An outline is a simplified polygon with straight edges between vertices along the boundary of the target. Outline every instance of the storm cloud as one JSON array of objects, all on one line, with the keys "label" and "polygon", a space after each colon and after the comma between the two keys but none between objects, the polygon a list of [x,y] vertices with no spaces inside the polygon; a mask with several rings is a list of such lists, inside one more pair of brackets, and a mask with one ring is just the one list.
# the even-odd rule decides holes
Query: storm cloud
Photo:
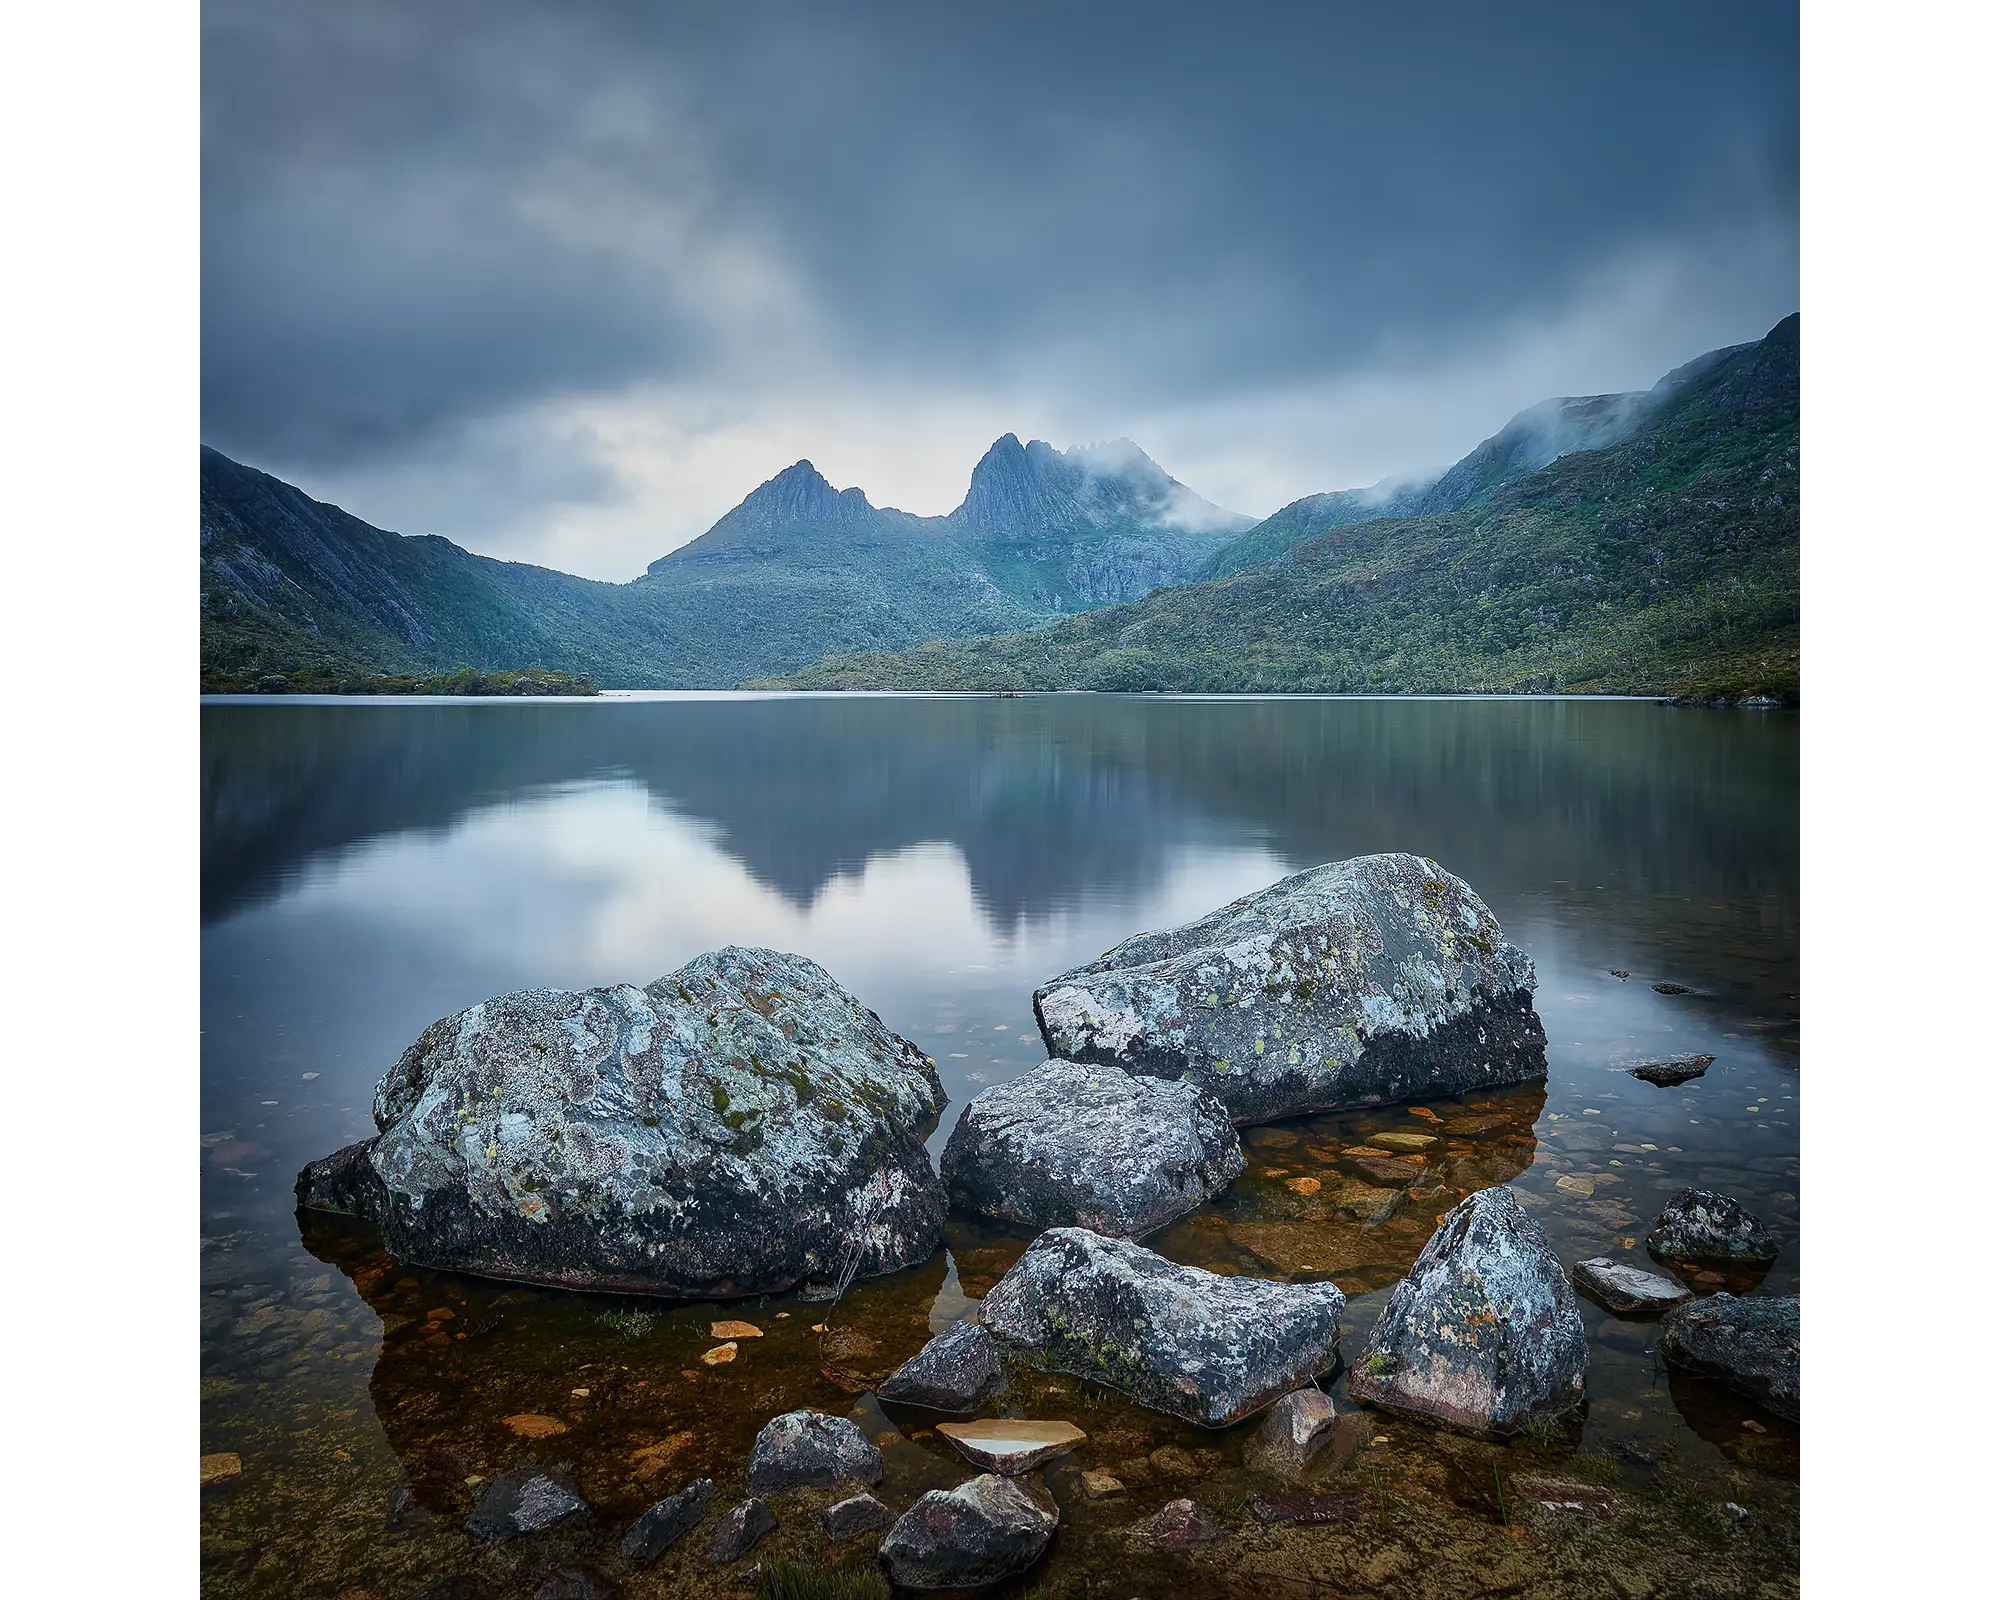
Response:
[{"label": "storm cloud", "polygon": [[880,502],[940,513],[957,504],[973,461],[1003,431],[1066,445],[1129,436],[1208,498],[1259,516],[1298,496],[1443,464],[1545,395],[1643,387],[1701,349],[1756,337],[1797,305],[1797,21],[1791,5],[1207,5],[667,4],[210,0],[204,9],[203,431],[207,441],[386,526],[600,576],[629,577],[800,456]]}]

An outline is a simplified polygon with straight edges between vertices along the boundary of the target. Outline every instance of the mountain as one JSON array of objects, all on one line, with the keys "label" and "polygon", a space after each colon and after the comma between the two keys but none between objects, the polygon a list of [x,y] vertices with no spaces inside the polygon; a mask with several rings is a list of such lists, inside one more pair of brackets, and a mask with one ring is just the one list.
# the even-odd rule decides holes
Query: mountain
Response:
[{"label": "mountain", "polygon": [[899,649],[922,641],[1017,629],[1184,579],[1250,521],[1202,500],[1129,443],[1065,452],[1005,436],[976,468],[964,505],[947,517],[925,518],[871,505],[860,489],[837,490],[803,460],[761,486],[701,537],[661,558],[631,584],[601,583],[476,555],[442,538],[391,534],[207,448],[202,453],[203,681],[215,686],[312,667],[333,674],[543,666],[593,674],[610,687],[729,687],[751,676],[796,670],[832,652]]},{"label": "mountain", "polygon": [[[1335,524],[1232,576],[1156,591],[1143,599],[1013,635],[929,644],[919,651],[834,658],[769,685],[800,688],[1155,689],[1223,692],[1413,692],[1587,690],[1652,694],[1797,694],[1799,317],[1792,315],[1757,342],[1713,352],[1671,374],[1641,399],[1614,395],[1533,408],[1423,491],[1417,505],[1463,497],[1455,508]],[[1337,517],[1356,509],[1350,498],[1331,508]]]}]

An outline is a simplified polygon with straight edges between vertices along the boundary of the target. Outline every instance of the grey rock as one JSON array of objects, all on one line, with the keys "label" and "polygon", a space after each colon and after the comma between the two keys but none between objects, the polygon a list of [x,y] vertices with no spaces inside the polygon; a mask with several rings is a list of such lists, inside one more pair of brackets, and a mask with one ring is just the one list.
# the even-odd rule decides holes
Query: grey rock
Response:
[{"label": "grey rock", "polygon": [[1249,1509],[1258,1522],[1305,1526],[1326,1526],[1359,1522],[1369,1513],[1368,1497],[1358,1492],[1338,1494],[1301,1494],[1277,1492],[1258,1494],[1252,1498]]},{"label": "grey rock", "polygon": [[1614,1312],[1642,1312],[1666,1310],[1689,1299],[1690,1291],[1674,1280],[1601,1257],[1579,1262],[1572,1273],[1577,1286]]},{"label": "grey rock", "polygon": [[1329,1370],[1337,1363],[1339,1324],[1346,1297],[1332,1284],[1286,1284],[1206,1272],[1174,1263],[1142,1246],[1075,1227],[1045,1231],[982,1301],[981,1320],[999,1343],[1042,1369],[1070,1373],[1120,1390],[1147,1407],[1213,1428],[1232,1424]]},{"label": "grey rock", "polygon": [[1259,1429],[1244,1446],[1243,1462],[1247,1470],[1292,1483],[1306,1483],[1325,1469],[1348,1464],[1366,1441],[1369,1424],[1359,1413],[1338,1413],[1331,1398],[1319,1389],[1308,1387],[1283,1396],[1273,1406]]},{"label": "grey rock", "polygon": [[1502,1084],[1546,1078],[1546,1035],[1533,1007],[1534,964],[1505,940],[1494,916],[1465,883],[1426,859],[1384,853],[1333,863],[1296,875],[1178,929],[1141,934],[1037,989],[1033,1003],[1050,1054],[1198,1084],[1220,1099],[1238,1124],[1319,1111],[1466,1093]]},{"label": "grey rock", "polygon": [[847,1540],[889,1526],[893,1517],[884,1504],[871,1494],[864,1492],[840,1501],[826,1508],[821,1517],[830,1540],[837,1542]]},{"label": "grey rock", "polygon": [[988,1088],[962,1110],[941,1161],[942,1179],[951,1204],[974,1213],[1031,1227],[1078,1226],[1125,1238],[1143,1235],[1195,1209],[1244,1170],[1245,1162],[1235,1130],[1221,1104],[1191,1083],[1136,1077],[1117,1067],[1051,1060],[1018,1079]]},{"label": "grey rock", "polygon": [[970,1412],[998,1395],[1007,1386],[998,1346],[984,1327],[975,1322],[961,1322],[932,1337],[923,1348],[879,1385],[876,1393],[881,1400],[955,1413]]},{"label": "grey rock", "polygon": [[1796,1421],[1801,1413],[1799,1297],[1716,1295],[1678,1307],[1664,1318],[1659,1346],[1661,1356],[1678,1366],[1714,1377],[1778,1415]]},{"label": "grey rock", "polygon": [[700,1298],[778,1292],[898,1269],[929,1258],[939,1242],[945,1199],[923,1145],[946,1102],[933,1065],[807,959],[779,952],[731,947],[704,955],[645,989],[533,990],[489,1000],[431,1025],[383,1079],[375,1095],[376,1139],[308,1166],[298,1183],[300,1205],[348,1211],[377,1222],[393,1255],[420,1265],[572,1287]]},{"label": "grey rock", "polygon": [[1212,1542],[1221,1538],[1223,1530],[1210,1513],[1191,1499],[1181,1498],[1169,1502],[1140,1528],[1140,1533],[1151,1542],[1170,1548],[1184,1548],[1191,1545]]},{"label": "grey rock", "polygon": [[803,1487],[826,1488],[845,1482],[876,1484],[885,1474],[881,1454],[851,1419],[799,1409],[772,1419],[756,1436],[746,1476],[747,1487],[759,1493]]},{"label": "grey rock", "polygon": [[504,1473],[484,1489],[466,1522],[467,1529],[479,1538],[505,1540],[539,1532],[583,1514],[589,1509],[571,1480],[565,1474],[531,1466]]},{"label": "grey rock", "polygon": [[1477,1434],[1505,1436],[1575,1409],[1583,1395],[1588,1346],[1573,1290],[1541,1227],[1524,1212],[1511,1190],[1499,1187],[1477,1191],[1448,1212],[1403,1281],[1397,1285],[1348,1379],[1349,1394],[1376,1406]]},{"label": "grey rock", "polygon": [[777,1525],[775,1516],[763,1500],[752,1497],[729,1509],[718,1526],[707,1553],[707,1561],[714,1566],[736,1561]]},{"label": "grey rock", "polygon": [[1656,1255],[1669,1260],[1698,1261],[1770,1262],[1781,1252],[1778,1236],[1734,1199],[1713,1191],[1685,1187],[1669,1200],[1645,1242]]},{"label": "grey rock", "polygon": [[535,1589],[535,1600],[613,1600],[619,1592],[619,1585],[611,1579],[587,1567],[561,1568]]},{"label": "grey rock", "polygon": [[618,1554],[629,1565],[640,1568],[653,1564],[670,1547],[700,1522],[712,1502],[717,1491],[713,1480],[703,1478],[694,1481],[678,1493],[655,1504],[634,1521],[619,1543]]},{"label": "grey rock", "polygon": [[1627,1069],[1630,1075],[1661,1087],[1673,1087],[1702,1076],[1716,1058],[1711,1054],[1692,1053],[1666,1057]]},{"label": "grey rock", "polygon": [[880,1557],[896,1586],[920,1590],[968,1588],[994,1583],[1026,1571],[1043,1553],[1058,1523],[1058,1512],[1045,1493],[1035,1494],[1014,1479],[986,1473],[948,1491],[934,1490],[923,1495],[893,1526],[880,1547]]}]

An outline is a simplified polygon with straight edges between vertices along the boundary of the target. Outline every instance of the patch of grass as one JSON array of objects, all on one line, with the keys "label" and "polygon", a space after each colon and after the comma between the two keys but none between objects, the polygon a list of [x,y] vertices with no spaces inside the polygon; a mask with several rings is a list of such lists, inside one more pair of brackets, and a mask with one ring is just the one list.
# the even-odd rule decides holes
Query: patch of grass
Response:
[{"label": "patch of grass", "polygon": [[633,1339],[641,1338],[651,1331],[657,1319],[657,1314],[637,1310],[622,1309],[603,1312],[598,1319],[601,1325],[625,1337]]},{"label": "patch of grass", "polygon": [[758,1600],[891,1600],[891,1588],[885,1576],[872,1562],[857,1560],[834,1565],[790,1556],[778,1556],[764,1563],[759,1571],[756,1592]]}]

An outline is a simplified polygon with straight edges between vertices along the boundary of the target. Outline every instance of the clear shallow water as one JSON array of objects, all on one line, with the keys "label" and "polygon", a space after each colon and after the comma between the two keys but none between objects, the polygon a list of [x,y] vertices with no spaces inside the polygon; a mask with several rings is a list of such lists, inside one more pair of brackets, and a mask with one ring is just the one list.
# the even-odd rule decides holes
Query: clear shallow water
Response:
[{"label": "clear shallow water", "polygon": [[[1140,929],[1178,923],[1306,865],[1380,849],[1425,853],[1471,882],[1538,965],[1550,1082],[1432,1111],[1460,1123],[1386,1220],[1323,1215],[1294,1179],[1356,1175],[1345,1149],[1380,1128],[1438,1129],[1407,1108],[1279,1125],[1247,1138],[1252,1171],[1212,1206],[1148,1242],[1214,1270],[1336,1280],[1350,1294],[1350,1353],[1440,1216],[1467,1188],[1512,1181],[1567,1259],[1607,1253],[1644,1264],[1643,1237],[1664,1198],[1691,1181],[1737,1194],[1788,1240],[1763,1287],[1797,1290],[1797,721],[1789,716],[1557,701],[1212,701],[1074,696],[1015,699],[729,698],[582,703],[211,705],[204,708],[203,1451],[241,1454],[243,1476],[203,1496],[205,1586],[216,1593],[402,1596],[447,1573],[527,1594],[560,1562],[600,1565],[628,1517],[699,1472],[733,1492],[757,1426],[793,1405],[841,1411],[1004,1271],[1026,1240],[955,1220],[933,1263],[853,1290],[835,1314],[781,1300],[730,1308],[766,1329],[731,1365],[703,1366],[713,1308],[641,1306],[401,1268],[362,1230],[293,1214],[291,1181],[303,1162],[366,1134],[373,1083],[428,1022],[511,988],[647,981],[720,943],[764,944],[806,953],[936,1059],[951,1100],[935,1148],[969,1097],[1043,1059],[1028,998],[1035,984]],[[1024,1412],[1076,1419],[1092,1436],[1078,1460],[1127,1479],[1128,1496],[1090,1504],[1057,1472],[1066,1526],[1031,1582],[1061,1592],[1114,1561],[1129,1592],[1229,1593],[1245,1582],[1439,1592],[1509,1559],[1561,1593],[1572,1530],[1518,1523],[1499,1503],[1516,1475],[1597,1475],[1637,1507],[1616,1530],[1622,1560],[1654,1563],[1655,1592],[1689,1592],[1691,1549],[1759,1581],[1790,1582],[1796,1533],[1795,1430],[1654,1360],[1652,1327],[1585,1306],[1592,1342],[1588,1416],[1565,1436],[1495,1448],[1384,1420],[1365,1463],[1375,1511],[1366,1529],[1265,1529],[1241,1519],[1240,1430],[1206,1435],[1057,1379],[1020,1398]],[[476,1482],[527,1460],[569,1464],[600,1514],[596,1527],[484,1552],[458,1529]],[[1121,1531],[1179,1492],[1235,1510],[1231,1538],[1184,1556],[1133,1555]],[[872,1432],[903,1424],[885,1499],[967,1475],[918,1417],[869,1415]],[[701,1592],[718,1582],[693,1537],[627,1593]],[[1698,1049],[1718,1058],[1702,1080],[1661,1091],[1618,1072],[1619,1064]],[[1722,1497],[1756,1505],[1750,1533],[1714,1518]],[[554,1416],[563,1433],[522,1438],[503,1418]],[[824,1544],[800,1512],[769,1543]]]}]

